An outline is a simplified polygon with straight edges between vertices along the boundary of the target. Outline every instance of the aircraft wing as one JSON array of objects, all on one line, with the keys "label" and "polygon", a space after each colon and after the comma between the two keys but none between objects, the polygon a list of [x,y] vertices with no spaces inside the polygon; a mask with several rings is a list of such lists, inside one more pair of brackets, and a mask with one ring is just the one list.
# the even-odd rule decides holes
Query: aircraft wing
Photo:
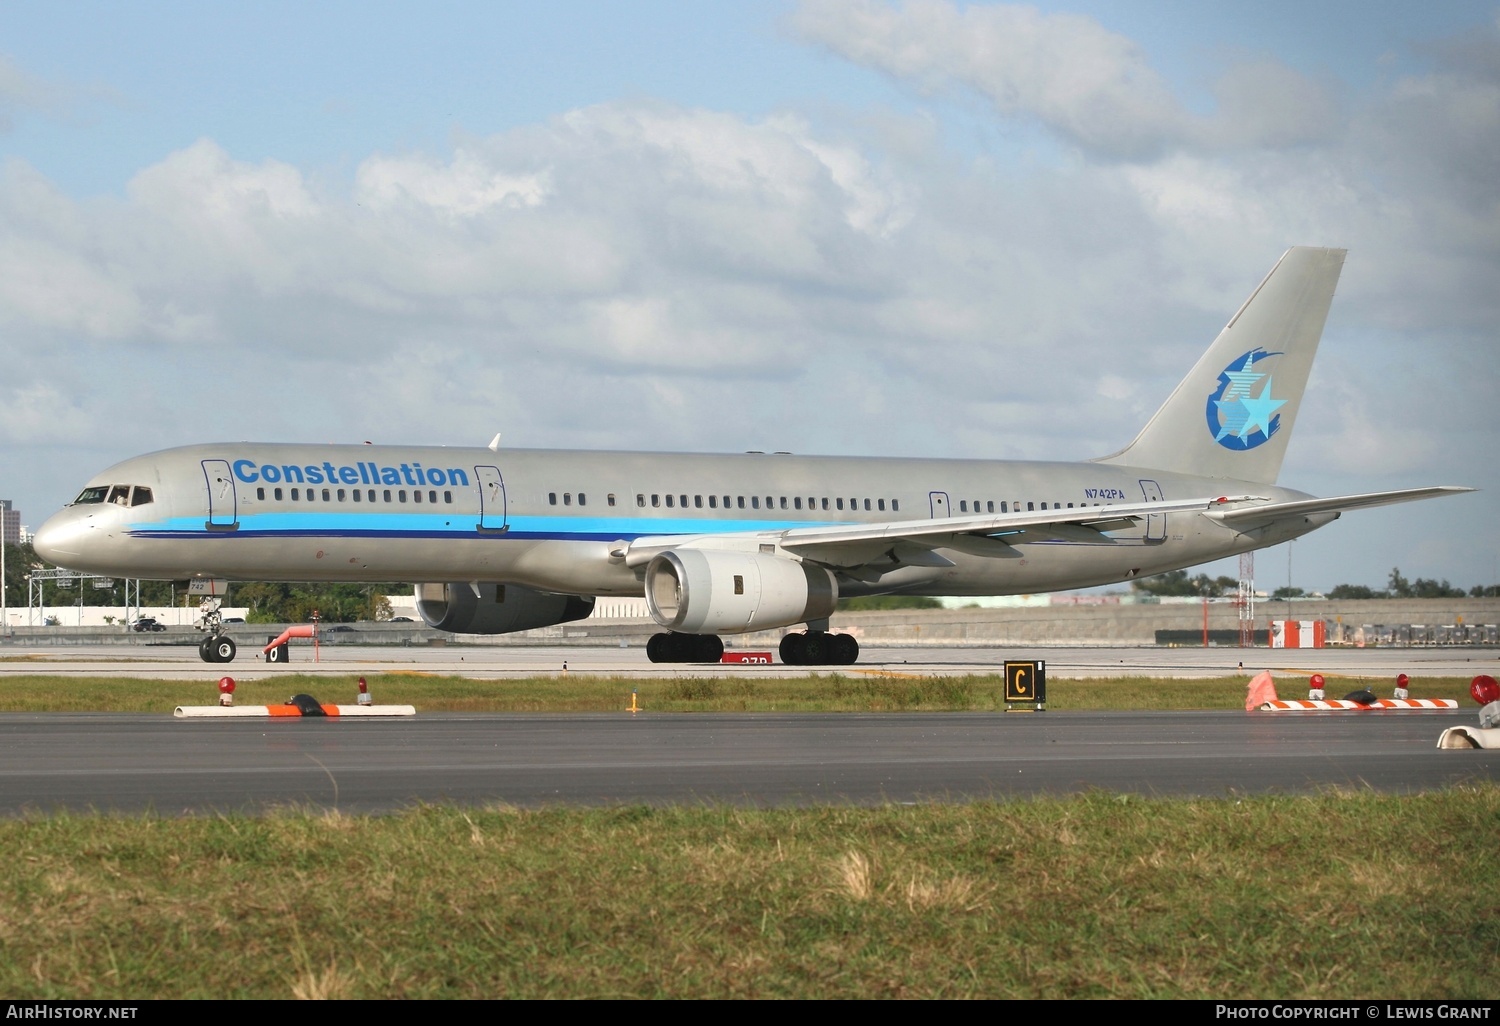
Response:
[{"label": "aircraft wing", "polygon": [[631,566],[642,566],[661,551],[673,548],[726,548],[760,544],[773,546],[814,561],[848,566],[866,562],[881,555],[907,565],[947,566],[953,563],[932,550],[947,547],[972,554],[1005,557],[1014,555],[1013,542],[1066,541],[1112,544],[1107,532],[1130,528],[1149,515],[1205,511],[1231,504],[1267,500],[1256,496],[1223,496],[1169,501],[1143,502],[1007,513],[772,530],[721,535],[639,538],[613,553]]},{"label": "aircraft wing", "polygon": [[1254,530],[1285,519],[1330,513],[1337,514],[1350,510],[1374,507],[1441,496],[1476,491],[1472,488],[1455,486],[1434,486],[1430,487],[1271,503],[1260,505],[1244,505],[1231,509],[1205,511],[1205,517],[1232,529],[1242,532]]}]

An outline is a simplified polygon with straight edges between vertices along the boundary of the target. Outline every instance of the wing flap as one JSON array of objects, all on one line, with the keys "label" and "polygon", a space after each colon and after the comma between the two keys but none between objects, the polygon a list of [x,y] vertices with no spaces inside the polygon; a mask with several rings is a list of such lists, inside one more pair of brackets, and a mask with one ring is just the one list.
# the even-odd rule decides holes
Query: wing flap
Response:
[{"label": "wing flap", "polygon": [[937,539],[952,535],[999,536],[1024,531],[1028,537],[1015,540],[1041,540],[1030,535],[1051,533],[1059,540],[1101,540],[1101,531],[1122,529],[1149,515],[1205,511],[1217,506],[1254,500],[1255,496],[1205,498],[1033,511],[989,515],[789,529],[779,534],[781,547],[800,552],[828,543],[870,540],[910,540],[941,546]]}]

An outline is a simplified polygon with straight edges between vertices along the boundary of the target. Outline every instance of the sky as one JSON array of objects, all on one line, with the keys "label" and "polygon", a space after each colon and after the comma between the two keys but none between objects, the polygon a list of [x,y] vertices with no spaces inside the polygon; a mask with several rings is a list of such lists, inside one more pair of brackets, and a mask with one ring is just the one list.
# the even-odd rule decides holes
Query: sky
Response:
[{"label": "sky", "polygon": [[1493,505],[1500,479],[1496,402],[1500,317],[1500,7],[1492,3],[952,3],[947,0],[670,3],[0,3],[0,488],[34,528],[106,465],[146,451],[211,440],[483,444],[502,431],[504,446],[1086,460],[1128,443],[1288,245],[1326,245],[1350,250],[1280,483],[1323,495],[1448,483],[1481,493],[1357,513],[1258,560],[1260,586],[1384,585],[1391,568],[1464,586],[1500,583]]}]

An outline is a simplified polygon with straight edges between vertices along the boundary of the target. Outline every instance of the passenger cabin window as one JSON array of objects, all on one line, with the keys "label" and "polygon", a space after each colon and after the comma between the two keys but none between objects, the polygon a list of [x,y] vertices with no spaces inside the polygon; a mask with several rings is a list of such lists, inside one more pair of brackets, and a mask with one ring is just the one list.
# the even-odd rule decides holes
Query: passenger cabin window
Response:
[{"label": "passenger cabin window", "polygon": [[667,508],[674,508],[674,496],[670,494],[666,494],[666,504]]},{"label": "passenger cabin window", "polygon": [[585,493],[580,492],[577,497],[577,501],[580,506],[586,505],[586,497]]},{"label": "passenger cabin window", "polygon": [[553,492],[548,494],[548,499],[549,505],[557,506],[557,497],[555,492]]},{"label": "passenger cabin window", "polygon": [[275,500],[279,501],[283,499],[283,491],[280,487],[273,489],[273,496]]},{"label": "passenger cabin window", "polygon": [[609,493],[607,496],[607,506],[612,507],[616,506],[616,497],[614,493]]},{"label": "passenger cabin window", "polygon": [[638,493],[636,497],[638,507],[645,507],[645,497],[643,493]]},{"label": "passenger cabin window", "polygon": [[337,497],[338,501],[342,502],[346,500],[346,489],[337,489]]}]

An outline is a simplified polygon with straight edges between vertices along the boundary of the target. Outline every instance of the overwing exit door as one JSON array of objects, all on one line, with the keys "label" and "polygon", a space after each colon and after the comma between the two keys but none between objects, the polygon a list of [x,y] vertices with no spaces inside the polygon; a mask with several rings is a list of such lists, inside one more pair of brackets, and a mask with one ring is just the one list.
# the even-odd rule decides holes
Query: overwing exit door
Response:
[{"label": "overwing exit door", "polygon": [[[1166,538],[1166,516],[1162,514],[1152,514],[1147,516],[1144,540],[1149,543],[1154,542],[1164,542]],[[1152,480],[1139,480],[1146,503],[1163,501],[1163,493],[1158,483]]]}]

